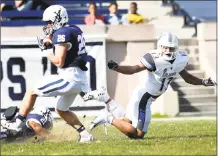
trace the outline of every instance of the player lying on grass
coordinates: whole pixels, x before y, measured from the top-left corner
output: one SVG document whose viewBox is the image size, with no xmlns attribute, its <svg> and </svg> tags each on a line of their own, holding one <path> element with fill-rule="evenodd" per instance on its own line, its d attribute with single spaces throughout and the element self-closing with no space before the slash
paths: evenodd
<svg viewBox="0 0 218 156">
<path fill-rule="evenodd" d="M 22 126 L 23 128 L 21 129 L 23 130 L 16 134 L 16 135 L 9 130 L 8 129 L 8 122 L 11 122 L 16 119 L 17 114 L 18 116 L 18 111 L 19 111 L 17 107 L 8 107 L 10 108 L 6 109 L 1 118 L 1 137 L 0 135 L 1 140 L 4 139 L 9 140 L 19 138 L 28 138 L 35 135 L 38 135 L 44 138 L 45 138 L 52 135 L 49 132 L 49 130 L 51 130 L 53 126 L 53 118 L 51 113 L 49 109 L 44 107 L 37 107 L 35 108 L 28 114 L 26 119 Z"/>
<path fill-rule="evenodd" d="M 146 71 L 146 75 L 141 83 L 133 90 L 131 98 L 126 110 L 125 117 L 119 119 L 124 113 L 118 104 L 104 91 L 99 90 L 90 92 L 84 96 L 84 100 L 94 99 L 105 102 L 107 104 L 109 112 L 104 112 L 98 117 L 94 121 L 90 128 L 91 129 L 103 123 L 109 123 L 116 127 L 123 133 L 129 137 L 137 139 L 142 139 L 147 132 L 148 128 L 151 118 L 151 111 L 150 107 L 153 102 L 161 95 L 166 91 L 169 85 L 176 76 L 180 75 L 187 83 L 195 85 L 213 86 L 217 83 L 210 78 L 206 79 L 202 79 L 194 76 L 187 72 L 185 68 L 188 63 L 188 55 L 185 51 L 178 50 L 179 44 L 178 38 L 174 34 L 170 33 L 163 33 L 161 37 L 158 40 L 158 48 L 151 51 L 147 53 L 142 57 L 140 62 L 136 65 L 130 66 L 119 65 L 113 61 L 108 62 L 108 68 L 115 71 L 120 73 L 129 75 L 137 73 L 142 71 Z"/>
</svg>

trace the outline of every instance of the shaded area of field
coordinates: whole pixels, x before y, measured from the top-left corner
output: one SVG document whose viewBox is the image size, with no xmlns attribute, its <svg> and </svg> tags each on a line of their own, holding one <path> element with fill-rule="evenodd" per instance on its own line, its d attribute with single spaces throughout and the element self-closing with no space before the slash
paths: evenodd
<svg viewBox="0 0 218 156">
<path fill-rule="evenodd" d="M 56 137 L 50 139 L 45 141 L 36 143 L 32 143 L 34 139 L 31 139 L 23 143 L 2 143 L 1 148 L 1 155 L 7 155 L 11 154 L 16 155 L 22 155 L 26 154 L 31 155 L 61 155 L 65 154 L 74 155 L 139 155 L 200 155 L 216 155 L 216 120 L 201 120 L 199 121 L 167 121 L 163 122 L 159 121 L 152 121 L 149 131 L 146 136 L 144 140 L 131 140 L 122 134 L 112 126 L 108 127 L 108 135 L 105 135 L 103 126 L 99 126 L 98 128 L 94 129 L 92 133 L 97 139 L 97 141 L 92 143 L 86 144 L 76 143 L 77 136 L 76 132 L 69 126 L 62 121 L 58 121 L 55 126 L 52 132 Z M 88 126 L 90 120 L 84 120 L 84 124 Z"/>
</svg>

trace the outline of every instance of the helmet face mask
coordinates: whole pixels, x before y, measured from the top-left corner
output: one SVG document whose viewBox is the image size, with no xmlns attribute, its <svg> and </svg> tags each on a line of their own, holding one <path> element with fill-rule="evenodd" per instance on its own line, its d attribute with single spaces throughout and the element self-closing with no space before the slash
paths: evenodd
<svg viewBox="0 0 218 156">
<path fill-rule="evenodd" d="M 46 22 L 46 26 L 43 27 L 43 32 L 44 30 L 45 35 L 49 35 L 53 34 L 56 30 L 66 25 L 68 21 L 68 15 L 66 10 L 63 6 L 57 5 L 53 5 L 49 7 L 44 11 L 43 16 L 43 21 Z"/>
<path fill-rule="evenodd" d="M 173 47 L 169 47 L 161 46 L 160 48 L 161 56 L 162 56 L 168 60 L 172 60 L 175 59 L 176 55 L 176 51 L 177 49 Z"/>
<path fill-rule="evenodd" d="M 175 59 L 177 50 L 178 50 L 178 39 L 174 34 L 170 33 L 163 33 L 158 40 L 158 48 L 160 52 L 160 54 L 163 58 L 165 60 L 171 60 Z"/>
<path fill-rule="evenodd" d="M 52 25 L 54 24 L 48 24 L 44 26 L 43 29 L 44 32 L 46 36 L 49 35 L 53 34 L 54 30 Z"/>
</svg>

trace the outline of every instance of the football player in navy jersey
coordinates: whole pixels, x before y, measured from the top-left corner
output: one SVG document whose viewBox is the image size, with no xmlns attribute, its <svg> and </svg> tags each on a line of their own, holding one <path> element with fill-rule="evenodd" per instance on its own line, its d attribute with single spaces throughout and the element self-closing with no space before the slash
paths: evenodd
<svg viewBox="0 0 218 156">
<path fill-rule="evenodd" d="M 15 122 L 9 123 L 8 128 L 12 130 L 15 133 L 21 131 L 23 122 L 34 105 L 37 97 L 41 96 L 44 97 L 59 96 L 56 106 L 56 110 L 60 117 L 64 119 L 67 123 L 77 130 L 80 137 L 79 142 L 89 142 L 94 140 L 94 138 L 85 128 L 74 113 L 68 110 L 71 104 L 72 104 L 76 96 L 80 93 L 85 93 L 90 91 L 87 80 L 86 73 L 87 70 L 86 63 L 93 60 L 92 57 L 87 55 L 83 33 L 80 28 L 74 25 L 72 26 L 68 25 L 68 15 L 66 10 L 63 6 L 57 5 L 52 5 L 45 10 L 43 14 L 43 21 L 47 23 L 47 25 L 43 27 L 45 34 L 52 40 L 46 39 L 51 42 L 48 44 L 42 41 L 39 42 L 39 47 L 43 50 L 52 47 L 53 49 L 53 53 L 49 53 L 47 56 L 52 63 L 59 68 L 59 73 L 56 75 L 51 75 L 42 79 L 35 87 L 26 92 L 25 96 L 18 115 Z"/>
<path fill-rule="evenodd" d="M 7 123 L 12 121 L 15 119 L 18 112 L 18 108 L 16 107 L 10 107 L 8 108 L 7 108 L 1 117 L 1 127 L 0 139 L 7 139 L 11 140 L 19 138 L 24 138 L 22 139 L 28 138 L 32 136 L 37 135 L 41 136 L 44 138 L 51 136 L 49 132 L 49 130 L 51 130 L 53 126 L 53 118 L 51 113 L 49 109 L 45 107 L 37 107 L 35 108 L 28 114 L 26 119 L 24 123 L 24 127 L 22 129 L 18 134 L 14 135 L 7 128 L 8 124 Z"/>
</svg>

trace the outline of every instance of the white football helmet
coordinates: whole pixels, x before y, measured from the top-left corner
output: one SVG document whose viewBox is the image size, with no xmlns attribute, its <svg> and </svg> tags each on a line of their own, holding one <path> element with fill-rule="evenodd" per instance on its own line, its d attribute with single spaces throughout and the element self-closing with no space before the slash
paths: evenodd
<svg viewBox="0 0 218 156">
<path fill-rule="evenodd" d="M 50 6 L 45 10 L 43 14 L 43 18 L 42 20 L 46 22 L 47 22 L 48 25 L 43 27 L 43 31 L 44 31 L 46 35 L 50 35 L 51 34 L 58 29 L 66 25 L 69 19 L 68 20 L 68 15 L 67 11 L 63 6 L 59 5 L 52 5 Z"/>
<path fill-rule="evenodd" d="M 179 46 L 179 42 L 177 36 L 169 32 L 165 32 L 167 33 L 163 33 L 158 39 L 158 43 L 157 41 L 158 48 L 160 51 L 160 55 L 166 60 L 171 60 L 175 59 L 176 55 L 176 51 L 177 51 Z"/>
<path fill-rule="evenodd" d="M 43 106 L 38 106 L 34 108 L 33 109 L 30 113 L 32 114 L 36 114 L 44 116 L 47 120 L 48 121 L 46 125 L 44 125 L 46 129 L 50 129 L 54 126 L 53 125 L 54 118 L 50 110 L 47 108 Z M 28 128 L 28 125 L 27 126 Z"/>
</svg>

